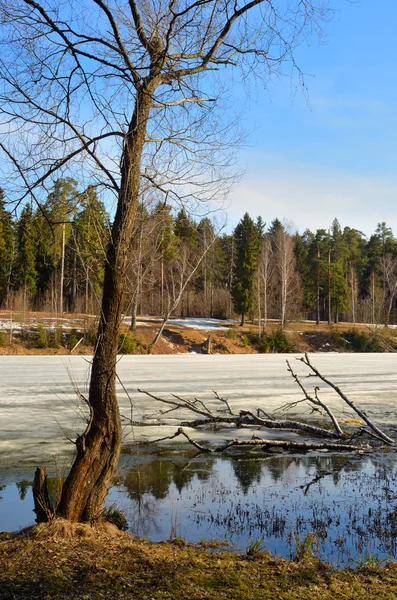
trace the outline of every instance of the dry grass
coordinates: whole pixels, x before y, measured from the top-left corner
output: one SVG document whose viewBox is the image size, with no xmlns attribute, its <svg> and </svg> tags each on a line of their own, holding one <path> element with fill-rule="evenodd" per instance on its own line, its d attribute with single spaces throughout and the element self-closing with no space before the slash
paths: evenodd
<svg viewBox="0 0 397 600">
<path fill-rule="evenodd" d="M 108 526 L 72 525 L 63 521 L 55 521 L 51 525 L 32 528 L 23 534 L 0 536 L 0 598 L 12 600 L 33 599 L 54 600 L 77 598 L 94 600 L 128 598 L 143 600 L 227 599 L 232 600 L 329 600 L 334 599 L 387 600 L 396 599 L 397 568 L 393 563 L 377 570 L 343 571 L 337 572 L 313 559 L 297 563 L 273 558 L 266 553 L 260 553 L 255 558 L 228 553 L 212 554 L 179 542 L 155 544 L 135 539 Z"/>
<path fill-rule="evenodd" d="M 142 354 L 150 350 L 154 354 L 178 354 L 187 353 L 192 351 L 200 353 L 203 344 L 207 337 L 211 336 L 213 353 L 228 354 L 249 354 L 256 353 L 258 349 L 255 344 L 247 343 L 247 339 L 253 334 L 258 335 L 258 324 L 248 322 L 243 328 L 236 325 L 233 329 L 234 336 L 229 335 L 227 331 L 210 331 L 182 328 L 173 325 L 171 320 L 167 325 L 163 335 L 155 347 L 151 350 L 151 345 L 160 323 L 148 319 L 146 322 L 138 325 L 135 336 L 139 343 L 136 348 L 136 353 Z M 367 335 L 371 334 L 369 327 L 364 324 L 339 323 L 329 326 L 326 322 L 322 322 L 318 325 L 314 322 L 288 322 L 284 330 L 293 352 L 311 352 L 331 350 L 338 351 L 350 350 L 344 346 L 340 339 L 346 331 L 354 330 Z M 69 350 L 65 347 L 40 349 L 31 347 L 16 337 L 12 345 L 0 347 L 0 355 L 35 354 L 33 355 L 69 354 Z M 76 329 L 93 326 L 96 318 L 90 315 L 64 314 L 56 324 L 61 328 L 65 321 Z M 0 314 L 0 319 L 12 318 L 14 322 L 26 322 L 30 319 L 35 319 L 39 322 L 49 319 L 55 324 L 54 316 L 49 313 L 11 313 L 3 310 Z M 382 351 L 389 351 L 391 346 L 397 347 L 397 330 L 379 328 L 377 334 L 387 343 L 379 345 Z M 272 335 L 280 328 L 277 321 L 268 321 L 265 330 L 260 330 L 267 335 Z M 92 354 L 93 346 L 84 346 L 80 344 L 73 354 Z M 128 325 L 122 325 L 123 331 L 128 332 Z"/>
</svg>

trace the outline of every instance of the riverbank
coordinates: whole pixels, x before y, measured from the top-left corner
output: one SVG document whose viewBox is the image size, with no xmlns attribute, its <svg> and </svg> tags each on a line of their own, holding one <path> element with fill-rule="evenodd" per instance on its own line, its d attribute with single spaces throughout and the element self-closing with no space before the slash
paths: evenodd
<svg viewBox="0 0 397 600">
<path fill-rule="evenodd" d="M 324 322 L 303 321 L 289 322 L 281 329 L 277 320 L 265 323 L 249 322 L 242 327 L 235 321 L 204 318 L 171 319 L 167 324 L 158 342 L 152 345 L 162 318 L 139 316 L 135 332 L 129 331 L 129 317 L 123 320 L 119 346 L 120 354 L 180 354 L 197 353 L 226 354 L 288 353 L 319 352 L 397 352 L 397 329 L 392 326 L 388 327 L 348 323 L 329 324 Z M 97 318 L 93 315 L 81 315 L 71 314 L 55 315 L 48 313 L 18 313 L 3 310 L 0 314 L 0 355 L 89 355 L 93 353 L 96 332 Z"/>
<path fill-rule="evenodd" d="M 259 544 L 251 544 L 246 554 L 236 555 L 226 552 L 211 552 L 207 549 L 190 546 L 179 540 L 157 544 L 133 538 L 110 525 L 92 527 L 56 521 L 48 526 L 41 526 L 28 530 L 28 534 L 0 534 L 0 596 L 5 599 L 26 600 L 33 598 L 57 600 L 75 598 L 94 600 L 128 598 L 147 600 L 202 600 L 226 598 L 230 600 L 306 600 L 351 599 L 370 600 L 389 600 L 396 599 L 397 563 L 379 564 L 370 558 L 353 570 L 336 571 L 316 559 L 309 544 L 307 548 L 299 547 L 295 562 L 273 557 L 260 549 Z"/>
</svg>

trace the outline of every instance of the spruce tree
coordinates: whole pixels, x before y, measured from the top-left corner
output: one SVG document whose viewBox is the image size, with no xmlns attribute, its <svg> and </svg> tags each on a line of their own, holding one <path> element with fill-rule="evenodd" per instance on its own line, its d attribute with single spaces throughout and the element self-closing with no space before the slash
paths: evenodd
<svg viewBox="0 0 397 600">
<path fill-rule="evenodd" d="M 34 219 L 31 204 L 26 204 L 22 211 L 17 225 L 16 232 L 17 257 L 15 267 L 14 280 L 15 288 L 22 291 L 23 295 L 23 305 L 25 311 L 30 301 L 36 293 L 37 287 L 37 272 L 36 268 L 37 246 L 35 240 Z"/>
<path fill-rule="evenodd" d="M 262 232 L 262 228 L 257 226 L 247 212 L 236 227 L 234 231 L 235 249 L 235 260 L 233 277 L 232 292 L 234 310 L 241 315 L 241 321 L 240 326 L 244 325 L 246 315 L 252 310 L 254 302 L 254 296 L 253 292 L 254 284 L 254 277 L 257 267 Z"/>
</svg>

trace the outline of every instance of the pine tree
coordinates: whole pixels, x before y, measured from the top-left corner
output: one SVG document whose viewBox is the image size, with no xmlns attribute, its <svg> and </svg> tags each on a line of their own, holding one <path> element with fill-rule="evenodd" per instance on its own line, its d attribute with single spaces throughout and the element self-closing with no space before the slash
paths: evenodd
<svg viewBox="0 0 397 600">
<path fill-rule="evenodd" d="M 37 247 L 35 239 L 34 218 L 31 204 L 26 204 L 22 211 L 16 229 L 16 239 L 17 255 L 14 276 L 14 284 L 16 289 L 22 291 L 23 295 L 23 305 L 25 311 L 29 305 L 29 301 L 33 298 L 37 290 L 37 271 L 36 267 Z"/>
<path fill-rule="evenodd" d="M 263 231 L 259 231 L 257 226 L 247 212 L 236 227 L 234 231 L 235 249 L 235 261 L 233 277 L 232 293 L 234 309 L 237 313 L 241 314 L 241 326 L 243 326 L 245 321 L 245 317 L 252 309 L 254 302 L 254 296 L 253 292 L 254 284 L 254 278 L 257 267 L 259 251 L 260 251 L 260 238 Z"/>
<path fill-rule="evenodd" d="M 14 248 L 15 242 L 15 238 L 13 221 L 11 213 L 7 210 L 3 190 L 0 189 L 0 306 L 7 304 L 9 293 L 11 288 L 13 265 L 14 267 L 15 253 Z"/>
<path fill-rule="evenodd" d="M 67 274 L 66 289 L 68 290 L 69 306 L 74 309 L 78 293 L 84 297 L 84 312 L 88 313 L 94 310 L 92 297 L 99 298 L 103 282 L 104 265 L 106 249 L 109 237 L 109 217 L 103 204 L 98 198 L 95 188 L 89 186 L 79 198 L 80 211 L 75 217 L 71 226 L 71 236 L 67 250 Z"/>
</svg>

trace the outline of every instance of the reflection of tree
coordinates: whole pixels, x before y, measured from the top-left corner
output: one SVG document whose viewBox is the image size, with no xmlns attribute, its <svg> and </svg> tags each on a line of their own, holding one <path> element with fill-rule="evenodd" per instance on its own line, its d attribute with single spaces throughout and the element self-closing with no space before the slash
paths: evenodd
<svg viewBox="0 0 397 600">
<path fill-rule="evenodd" d="M 166 497 L 172 480 L 172 475 L 173 467 L 172 462 L 160 460 L 155 460 L 144 464 L 140 464 L 135 466 L 129 470 L 124 479 L 124 484 L 130 497 L 135 500 L 139 500 L 143 494 L 151 493 L 157 499 L 162 499 Z"/>
<path fill-rule="evenodd" d="M 204 482 L 208 480 L 213 470 L 214 460 L 209 460 L 207 461 L 201 461 L 198 463 L 189 462 L 182 465 L 175 464 L 174 468 L 173 481 L 180 494 L 188 484 L 193 478 L 196 475 L 200 482 Z"/>
<path fill-rule="evenodd" d="M 266 466 L 270 475 L 275 483 L 281 479 L 283 475 L 286 470 L 291 464 L 296 463 L 296 457 L 276 456 L 270 460 L 266 462 Z"/>
<path fill-rule="evenodd" d="M 261 479 L 262 474 L 262 470 L 263 462 L 256 460 L 235 460 L 231 462 L 233 469 L 235 475 L 245 496 L 247 494 L 250 488 L 254 483 L 254 482 L 259 483 Z"/>
<path fill-rule="evenodd" d="M 147 463 L 136 465 L 132 468 L 128 470 L 123 482 L 131 499 L 139 501 L 143 494 L 150 494 L 156 499 L 164 499 L 167 495 L 169 491 L 169 486 L 174 483 L 179 493 L 190 483 L 195 475 L 202 481 L 206 481 L 209 477 L 213 466 L 213 461 L 187 462 L 182 464 L 174 463 L 170 460 L 158 459 Z"/>
<path fill-rule="evenodd" d="M 141 497 L 135 501 L 131 512 L 132 516 L 128 515 L 129 528 L 134 535 L 147 537 L 148 536 L 155 531 L 159 531 L 159 527 L 156 521 L 156 516 L 158 512 L 157 501 L 153 499 L 153 497 Z"/>
<path fill-rule="evenodd" d="M 59 503 L 64 477 L 58 476 L 54 477 L 49 477 L 47 481 L 48 487 L 48 491 L 50 502 L 52 507 L 56 507 Z"/>
<path fill-rule="evenodd" d="M 16 482 L 16 486 L 18 490 L 20 498 L 23 501 L 25 498 L 29 487 L 31 487 L 32 483 L 25 479 L 19 482 Z"/>
<path fill-rule="evenodd" d="M 181 493 L 184 487 L 188 485 L 193 478 L 195 473 L 191 468 L 186 466 L 182 467 L 175 465 L 173 475 L 173 481 L 179 493 Z"/>
</svg>

